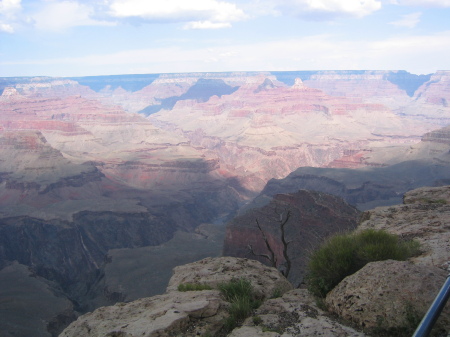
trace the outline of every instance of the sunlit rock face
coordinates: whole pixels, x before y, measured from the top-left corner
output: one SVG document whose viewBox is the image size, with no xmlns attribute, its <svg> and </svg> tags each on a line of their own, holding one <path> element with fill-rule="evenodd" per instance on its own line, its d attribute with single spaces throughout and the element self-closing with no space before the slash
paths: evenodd
<svg viewBox="0 0 450 337">
<path fill-rule="evenodd" d="M 180 133 L 194 144 L 206 148 L 209 152 L 219 157 L 223 168 L 236 175 L 243 186 L 254 191 L 260 190 L 268 179 L 284 177 L 298 167 L 303 166 L 323 167 L 337 161 L 332 167 L 359 167 L 368 165 L 361 157 L 374 148 L 398 144 L 404 145 L 418 141 L 418 136 L 431 129 L 431 125 L 412 121 L 397 115 L 385 105 L 366 101 L 361 97 L 339 97 L 328 95 L 323 90 L 309 88 L 299 80 L 291 87 L 262 76 L 251 78 L 234 93 L 220 97 L 212 97 L 205 103 L 188 100 L 178 101 L 172 110 L 163 110 L 148 117 L 152 122 L 168 131 Z M 395 88 L 397 93 L 407 95 L 391 83 L 387 82 Z M 348 160 L 349 155 L 356 154 L 356 158 Z M 375 164 L 383 166 L 383 162 Z"/>
<path fill-rule="evenodd" d="M 18 263 L 5 277 L 10 287 L 16 273 L 36 275 L 34 285 L 52 303 L 60 295 L 76 304 L 72 312 L 62 300 L 56 307 L 69 312 L 41 319 L 61 328 L 76 311 L 84 311 L 125 298 L 112 269 L 126 255 L 121 248 L 138 252 L 153 245 L 163 245 L 180 233 L 192 234 L 199 225 L 224 221 L 263 190 L 255 202 L 264 204 L 276 193 L 294 193 L 303 188 L 335 193 L 356 205 L 396 200 L 410 187 L 446 183 L 446 130 L 432 132 L 445 124 L 450 113 L 441 98 L 446 99 L 446 72 L 439 72 L 430 77 L 419 77 L 403 72 L 264 72 L 161 74 L 112 76 L 95 76 L 87 78 L 0 78 L 0 228 L 3 239 L 0 248 L 0 264 L 6 267 Z M 20 318 L 24 315 L 17 310 L 13 315 Z M 248 231 L 242 234 L 249 237 L 256 236 Z M 114 264 L 105 260 L 114 255 Z M 105 264 L 109 269 L 105 278 Z"/>
</svg>

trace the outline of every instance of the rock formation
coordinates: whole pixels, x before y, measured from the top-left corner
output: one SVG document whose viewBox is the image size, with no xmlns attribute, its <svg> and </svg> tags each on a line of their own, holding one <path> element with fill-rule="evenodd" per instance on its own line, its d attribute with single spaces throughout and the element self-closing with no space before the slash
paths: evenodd
<svg viewBox="0 0 450 337">
<path fill-rule="evenodd" d="M 326 301 L 331 311 L 348 320 L 354 322 L 360 326 L 375 328 L 413 330 L 427 310 L 444 283 L 448 273 L 450 248 L 449 243 L 450 207 L 450 186 L 431 188 L 427 187 L 414 190 L 405 194 L 403 205 L 376 208 L 364 214 L 358 230 L 370 228 L 379 230 L 381 229 L 404 238 L 416 240 L 421 243 L 422 254 L 411 259 L 412 262 L 386 261 L 370 263 L 356 273 L 346 278 L 327 295 Z M 450 310 L 447 306 L 440 318 L 435 331 L 443 330 L 448 332 L 450 328 Z"/>
<path fill-rule="evenodd" d="M 102 305 L 154 294 L 147 289 L 131 291 L 129 278 L 122 288 L 119 272 L 134 267 L 144 273 L 153 250 L 183 235 L 203 235 L 193 232 L 201 224 L 222 223 L 264 188 L 264 193 L 255 200 L 255 205 L 264 206 L 274 194 L 294 193 L 305 188 L 335 193 L 366 210 L 379 202 L 386 204 L 397 202 L 406 190 L 420 186 L 449 184 L 448 130 L 429 132 L 448 121 L 449 112 L 446 106 L 447 72 L 441 71 L 430 77 L 420 77 L 402 72 L 368 72 L 211 73 L 98 76 L 86 78 L 0 78 L 0 267 L 21 269 L 25 279 L 33 279 L 51 304 L 57 298 L 73 301 L 73 307 L 54 305 L 64 311 L 52 317 L 46 316 L 37 333 L 43 335 L 55 334 L 70 317 Z M 135 113 L 149 106 L 161 105 L 166 99 L 171 104 L 149 118 Z M 186 263 L 189 256 L 195 259 L 208 255 L 187 253 L 178 261 L 173 254 L 172 262 Z M 282 178 L 303 165 L 331 168 L 321 169 L 303 168 L 283 181 L 268 180 Z M 14 273 L 5 273 L 5 283 L 14 286 Z M 173 264 L 161 265 L 163 275 L 168 275 Z M 361 170 L 330 170 L 334 167 L 357 168 Z M 8 317 L 22 316 L 20 311 L 10 312 Z M 27 301 L 19 295 L 13 301 Z M 132 259 L 142 253 L 146 258 Z M 1 297 L 0 310 L 6 305 Z M 415 144 L 426 133 L 421 144 Z"/>
<path fill-rule="evenodd" d="M 404 204 L 387 207 L 379 207 L 366 212 L 363 216 L 364 220 L 357 229 L 364 229 L 369 228 L 385 230 L 397 235 L 419 241 L 422 245 L 424 254 L 414 258 L 414 262 L 421 265 L 432 265 L 446 270 L 449 265 L 450 239 L 450 232 L 448 231 L 450 223 L 450 186 L 443 186 L 441 187 L 424 187 L 406 193 L 404 197 Z"/>
<path fill-rule="evenodd" d="M 268 298 L 277 289 L 281 294 L 292 288 L 289 282 L 275 269 L 267 267 L 256 261 L 225 257 L 214 259 L 210 258 L 175 268 L 174 274 L 169 283 L 166 294 L 138 300 L 130 303 L 119 303 L 114 306 L 100 308 L 93 312 L 80 317 L 61 333 L 60 337 L 113 335 L 126 336 L 158 336 L 182 335 L 187 337 L 203 335 L 207 333 L 214 334 L 222 328 L 224 319 L 228 315 L 226 309 L 228 304 L 221 296 L 219 290 L 213 290 L 182 292 L 178 291 L 178 285 L 188 283 L 205 284 L 217 289 L 218 283 L 225 283 L 233 279 L 245 278 L 249 280 L 261 299 Z"/>
<path fill-rule="evenodd" d="M 370 263 L 354 274 L 346 278 L 327 295 L 326 302 L 330 310 L 342 318 L 352 322 L 363 328 L 382 329 L 393 332 L 402 329 L 414 331 L 416 327 L 446 280 L 447 274 L 444 270 L 435 267 L 414 265 L 410 262 L 388 260 Z M 446 308 L 441 315 L 438 325 L 435 330 L 443 329 L 445 333 L 450 327 L 450 308 Z"/>
<path fill-rule="evenodd" d="M 289 280 L 296 285 L 302 282 L 309 254 L 313 250 L 327 237 L 334 233 L 351 230 L 355 228 L 359 219 L 360 212 L 346 203 L 342 199 L 325 193 L 304 190 L 300 190 L 295 193 L 289 194 L 278 194 L 266 205 L 259 208 L 255 208 L 235 218 L 227 225 L 223 251 L 224 256 L 231 256 L 253 258 L 270 265 L 270 260 L 256 255 L 270 255 L 263 238 L 264 234 L 267 238 L 269 243 L 275 254 L 276 264 L 279 269 L 284 271 L 286 267 L 286 261 L 283 255 L 282 233 L 280 228 L 281 218 L 285 221 L 288 211 L 290 217 L 285 226 L 285 241 L 290 242 L 287 248 L 287 253 L 292 264 L 289 276 Z M 256 221 L 260 224 L 263 233 L 258 229 Z"/>
<path fill-rule="evenodd" d="M 338 97 L 328 95 L 322 91 L 304 86 L 300 91 L 297 84 L 291 88 L 266 78 L 259 78 L 259 82 L 249 81 L 232 94 L 219 97 L 212 97 L 209 101 L 202 103 L 187 101 L 180 101 L 169 111 L 162 110 L 149 118 L 152 122 L 168 131 L 180 133 L 194 144 L 205 148 L 208 152 L 218 157 L 224 169 L 237 178 L 241 185 L 252 191 L 260 190 L 269 178 L 281 178 L 301 166 L 324 166 L 344 156 L 346 150 L 360 151 L 398 142 L 402 144 L 416 142 L 417 136 L 432 129 L 431 125 L 415 123 L 395 114 L 382 104 L 372 103 L 349 97 Z"/>
<path fill-rule="evenodd" d="M 80 317 L 61 333 L 60 337 L 109 335 L 128 336 L 196 336 L 213 335 L 217 333 L 221 336 L 227 335 L 220 331 L 228 314 L 226 309 L 229 305 L 217 290 L 178 292 L 177 286 L 185 282 L 190 282 L 209 285 L 215 288 L 217 284 L 226 282 L 233 278 L 245 278 L 250 280 L 260 298 L 267 299 L 240 328 L 233 330 L 228 336 L 238 337 L 279 336 L 282 332 L 285 337 L 304 336 L 313 336 L 319 334 L 338 336 L 364 336 L 364 334 L 341 324 L 328 317 L 325 312 L 317 307 L 313 298 L 305 289 L 289 290 L 292 286 L 273 268 L 268 268 L 255 261 L 225 257 L 214 259 L 207 259 L 176 268 L 165 294 L 126 303 L 119 303 L 114 306 L 100 308 L 93 312 Z M 269 299 L 274 290 L 278 290 L 278 298 Z"/>
<path fill-rule="evenodd" d="M 420 256 L 411 261 L 391 261 L 371 262 L 354 274 L 347 277 L 327 295 L 326 302 L 329 311 L 340 317 L 338 321 L 318 307 L 315 300 L 306 289 L 289 290 L 291 287 L 279 272 L 256 261 L 231 257 L 209 258 L 187 265 L 176 267 L 165 294 L 128 303 L 119 303 L 114 306 L 101 308 L 80 317 L 62 332 L 61 336 L 96 336 L 101 335 L 140 336 L 168 335 L 179 336 L 195 336 L 210 335 L 238 337 L 290 337 L 323 335 L 344 336 L 363 336 L 368 333 L 377 335 L 377 331 L 386 334 L 408 335 L 413 330 L 444 282 L 447 273 L 441 268 L 431 265 L 431 260 L 421 260 Z M 178 285 L 188 283 L 209 285 L 213 287 L 233 279 L 246 278 L 251 282 L 260 298 L 265 299 L 261 306 L 244 321 L 243 325 L 226 334 L 221 329 L 228 314 L 226 309 L 229 305 L 216 289 L 182 293 L 178 292 Z M 413 191 L 405 195 L 405 201 L 410 205 L 422 206 L 423 217 L 431 218 L 445 211 L 450 198 L 450 186 L 436 188 L 425 188 Z M 394 222 L 402 220 L 409 210 L 400 206 L 383 208 L 392 210 L 390 214 L 380 213 L 379 209 L 368 212 L 358 230 L 365 228 L 381 228 L 401 235 Z M 424 249 L 421 256 L 428 256 L 443 247 L 427 245 L 435 240 L 426 236 L 430 224 L 422 223 L 422 230 L 417 229 L 403 235 L 409 238 L 421 238 Z M 447 331 L 450 326 L 450 310 L 446 307 L 433 331 L 438 332 Z M 443 217 L 440 228 L 448 228 L 448 217 Z M 365 332 L 358 331 L 349 326 L 350 322 Z M 282 296 L 270 299 L 275 290 Z"/>
<path fill-rule="evenodd" d="M 283 179 L 271 179 L 260 193 L 246 208 L 258 207 L 265 204 L 275 195 L 279 193 L 292 193 L 302 189 L 316 190 L 342 197 L 346 201 L 362 210 L 369 209 L 381 205 L 397 204 L 401 202 L 403 194 L 409 190 L 423 186 L 441 186 L 450 184 L 450 127 L 445 127 L 423 135 L 421 142 L 403 149 L 397 147 L 375 150 L 366 155 L 365 159 L 366 163 L 385 162 L 385 165 L 371 165 L 367 167 L 357 169 L 300 167 Z"/>
<path fill-rule="evenodd" d="M 315 299 L 310 295 L 306 289 L 296 289 L 285 293 L 282 297 L 267 300 L 258 308 L 253 316 L 245 321 L 243 326 L 232 331 L 229 335 L 231 337 L 278 337 L 281 335 L 285 337 L 310 336 L 335 336 L 362 337 L 366 335 L 350 327 L 346 326 L 331 318 L 324 311 L 317 307 Z"/>
<path fill-rule="evenodd" d="M 292 289 L 292 285 L 275 269 L 263 265 L 257 261 L 253 260 L 238 258 L 224 257 L 218 258 L 209 258 L 189 264 L 174 268 L 174 274 L 170 280 L 167 289 L 168 292 L 177 290 L 178 285 L 186 283 L 205 284 L 215 288 L 221 283 L 226 283 L 234 279 L 244 278 L 250 280 L 257 297 L 263 299 L 270 298 L 276 292 L 283 293 L 288 290 Z"/>
<path fill-rule="evenodd" d="M 40 317 L 54 326 L 68 323 L 66 318 L 100 305 L 111 304 L 127 295 L 101 286 L 106 256 L 110 250 L 124 248 L 130 249 L 162 244 L 172 238 L 177 230 L 192 231 L 201 223 L 210 222 L 237 209 L 240 198 L 239 185 L 229 186 L 227 178 L 219 174 L 217 158 L 206 156 L 181 137 L 171 135 L 155 127 L 142 116 L 128 113 L 118 106 L 102 104 L 97 100 L 63 94 L 60 90 L 80 89 L 76 84 L 47 82 L 41 85 L 34 83 L 15 89 L 5 89 L 0 97 L 0 233 L 0 269 L 16 261 L 31 273 L 57 285 L 48 289 L 49 304 L 58 296 L 76 304 L 44 319 L 36 310 L 36 320 Z M 24 316 L 23 306 L 8 307 L 4 301 L 0 301 L 0 309 L 10 310 L 9 318 Z M 41 323 L 35 333 L 44 336 L 48 333 L 46 323 Z M 28 335 L 9 325 L 7 330 L 22 336 Z M 14 278 L 7 276 L 4 282 L 14 284 Z M 20 296 L 14 296 L 14 301 L 28 301 Z M 59 328 L 52 328 L 55 335 Z"/>
</svg>

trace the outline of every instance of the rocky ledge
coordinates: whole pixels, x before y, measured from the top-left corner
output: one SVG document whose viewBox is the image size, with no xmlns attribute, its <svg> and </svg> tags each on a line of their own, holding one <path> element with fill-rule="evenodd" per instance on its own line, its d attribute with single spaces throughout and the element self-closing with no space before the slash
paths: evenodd
<svg viewBox="0 0 450 337">
<path fill-rule="evenodd" d="M 405 205 L 377 208 L 366 213 L 357 230 L 367 228 L 383 229 L 401 236 L 418 240 L 422 246 L 422 254 L 409 261 L 382 261 L 370 263 L 354 274 L 347 277 L 328 294 L 321 308 L 306 289 L 294 289 L 278 271 L 253 260 L 229 257 L 210 258 L 175 268 L 165 294 L 101 308 L 80 317 L 62 332 L 60 337 L 83 336 L 185 336 L 278 337 L 325 336 L 409 336 L 415 328 L 445 281 L 447 264 L 443 260 L 448 259 L 450 186 L 435 188 L 423 188 L 409 192 L 404 197 Z M 244 277 L 250 281 L 262 303 L 242 325 L 227 334 L 222 328 L 230 306 L 217 289 L 217 284 Z M 447 305 L 432 332 L 437 336 L 446 336 L 450 328 L 450 309 Z M 178 284 L 192 283 L 208 285 L 212 290 L 178 292 Z"/>
<path fill-rule="evenodd" d="M 220 258 L 209 258 L 176 268 L 165 294 L 126 303 L 119 303 L 113 306 L 100 308 L 93 312 L 82 316 L 63 331 L 60 337 L 83 336 L 180 336 L 188 337 L 199 336 L 226 336 L 222 329 L 224 320 L 228 315 L 227 309 L 230 304 L 225 301 L 218 290 L 213 289 L 220 283 L 236 278 L 246 278 L 251 282 L 258 297 L 266 300 L 253 316 L 247 319 L 241 327 L 232 331 L 228 336 L 279 336 L 282 330 L 285 336 L 310 336 L 320 334 L 331 336 L 364 336 L 364 334 L 343 325 L 331 319 L 320 309 L 316 306 L 314 298 L 304 289 L 293 290 L 291 285 L 276 269 L 265 266 L 256 261 L 240 258 L 222 257 Z M 182 292 L 177 290 L 179 284 L 194 283 L 210 285 L 213 290 Z M 270 299 L 277 292 L 282 297 Z"/>
</svg>

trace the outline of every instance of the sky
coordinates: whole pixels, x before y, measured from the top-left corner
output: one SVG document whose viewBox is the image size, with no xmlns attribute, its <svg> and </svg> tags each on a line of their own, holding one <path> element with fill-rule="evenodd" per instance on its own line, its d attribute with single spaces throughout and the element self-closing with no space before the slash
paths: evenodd
<svg viewBox="0 0 450 337">
<path fill-rule="evenodd" d="M 56 77 L 131 74 L 195 72 L 257 71 L 326 70 L 406 70 L 415 74 L 427 74 L 450 68 L 450 0 L 90 0 L 0 0 L 0 77 L 29 76 L 56 76 Z"/>
</svg>

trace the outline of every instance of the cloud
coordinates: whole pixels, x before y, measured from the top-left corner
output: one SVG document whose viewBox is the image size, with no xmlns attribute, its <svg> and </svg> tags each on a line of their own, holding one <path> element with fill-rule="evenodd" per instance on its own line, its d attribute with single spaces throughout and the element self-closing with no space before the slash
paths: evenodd
<svg viewBox="0 0 450 337">
<path fill-rule="evenodd" d="M 380 9 L 381 7 L 381 1 L 373 0 L 304 0 L 281 0 L 276 2 L 275 8 L 279 10 L 283 14 L 294 15 L 303 18 L 313 20 L 327 20 L 342 16 L 359 17 L 364 17 Z"/>
<path fill-rule="evenodd" d="M 14 29 L 11 25 L 6 23 L 1 23 L 0 21 L 0 32 L 13 33 L 14 33 Z"/>
<path fill-rule="evenodd" d="M 340 39 L 334 35 L 316 35 L 300 38 L 246 43 L 248 44 L 225 44 L 199 48 L 183 48 L 179 46 L 130 50 L 109 54 L 99 54 L 82 57 L 61 58 L 38 60 L 19 60 L 0 63 L 6 69 L 17 74 L 31 65 L 35 69 L 43 69 L 42 74 L 58 76 L 75 76 L 81 73 L 92 74 L 136 73 L 136 69 L 144 69 L 148 73 L 236 71 L 287 70 L 342 70 L 355 69 L 406 70 L 416 73 L 429 73 L 449 67 L 447 57 L 450 53 L 450 31 L 434 34 L 405 36 L 373 41 L 346 39 Z M 49 64 L 53 73 L 48 73 Z"/>
<path fill-rule="evenodd" d="M 390 22 L 389 24 L 402 27 L 413 28 L 420 22 L 420 18 L 422 14 L 421 12 L 415 12 L 417 13 L 405 14 L 407 15 L 402 15 L 402 19 L 398 20 L 399 21 Z"/>
<path fill-rule="evenodd" d="M 94 14 L 94 9 L 88 5 L 82 4 L 75 1 L 52 1 L 47 3 L 37 12 L 31 15 L 33 21 L 36 28 L 47 31 L 63 31 L 69 28 L 79 26 L 89 26 L 110 25 L 114 25 L 114 23 L 105 21 L 99 21 L 91 18 Z"/>
<path fill-rule="evenodd" d="M 143 20 L 149 22 L 187 22 L 185 29 L 193 28 L 198 29 L 220 28 L 229 27 L 231 22 L 243 20 L 246 16 L 243 11 L 234 4 L 225 1 L 209 0 L 193 0 L 189 1 L 183 0 L 166 0 L 162 1 L 132 0 L 112 0 L 109 4 L 109 15 L 118 18 L 127 18 Z"/>
<path fill-rule="evenodd" d="M 413 6 L 432 7 L 450 7 L 450 0 L 396 0 L 392 2 L 395 4 L 407 6 Z"/>
<path fill-rule="evenodd" d="M 0 0 L 0 32 L 13 33 L 15 32 L 13 25 L 15 24 L 17 17 L 16 19 L 17 14 L 21 11 L 22 7 L 21 6 L 21 0 Z"/>
<path fill-rule="evenodd" d="M 227 28 L 231 27 L 231 23 L 227 22 L 216 22 L 216 23 L 209 21 L 197 21 L 195 22 L 190 22 L 186 24 L 183 28 L 186 29 L 216 29 Z"/>
<path fill-rule="evenodd" d="M 6 16 L 10 16 L 15 15 L 16 12 L 21 10 L 21 0 L 1 0 L 0 3 L 0 14 Z"/>
</svg>

